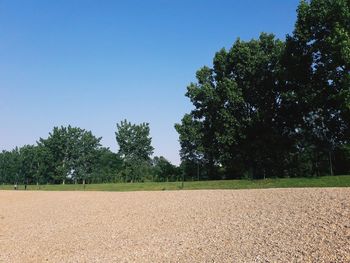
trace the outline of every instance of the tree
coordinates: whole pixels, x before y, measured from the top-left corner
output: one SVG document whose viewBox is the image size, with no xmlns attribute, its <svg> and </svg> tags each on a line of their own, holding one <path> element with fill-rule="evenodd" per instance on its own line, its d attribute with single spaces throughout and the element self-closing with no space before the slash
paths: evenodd
<svg viewBox="0 0 350 263">
<path fill-rule="evenodd" d="M 25 184 L 31 183 L 34 181 L 34 177 L 37 169 L 35 166 L 36 156 L 36 150 L 35 146 L 31 145 L 25 145 L 19 149 L 20 163 L 20 173 L 22 177 Z"/>
<path fill-rule="evenodd" d="M 123 161 L 121 158 L 118 154 L 114 153 L 108 148 L 101 147 L 97 152 L 97 156 L 96 163 L 93 170 L 91 177 L 92 182 L 97 183 L 117 182 L 119 181 L 118 174 L 121 170 Z"/>
<path fill-rule="evenodd" d="M 259 39 L 245 42 L 238 39 L 227 54 L 226 60 L 214 59 L 214 65 L 216 76 L 216 81 L 226 87 L 230 85 L 224 82 L 225 78 L 231 79 L 231 82 L 235 83 L 236 89 L 232 83 L 229 96 L 224 96 L 221 101 L 223 106 L 222 113 L 224 117 L 220 123 L 226 125 L 221 127 L 220 136 L 224 138 L 221 145 L 228 157 L 224 163 L 230 172 L 237 173 L 237 169 L 229 164 L 236 165 L 242 161 L 244 170 L 249 170 L 253 178 L 260 178 L 282 172 L 284 151 L 287 150 L 280 115 L 280 110 L 282 102 L 281 97 L 282 92 L 281 85 L 281 71 L 280 58 L 284 50 L 284 43 L 270 34 L 261 33 Z M 217 53 L 216 57 L 223 56 Z"/>
<path fill-rule="evenodd" d="M 52 158 L 52 161 L 50 169 L 53 173 L 53 180 L 60 181 L 64 184 L 67 179 L 72 179 L 76 182 L 79 180 L 85 181 L 92 172 L 97 153 L 100 146 L 100 142 L 101 138 L 97 138 L 89 131 L 79 128 L 69 126 L 65 127 L 61 126 L 60 128 L 55 127 L 47 139 L 40 138 L 38 145 L 46 150 Z"/>
<path fill-rule="evenodd" d="M 52 157 L 52 162 L 49 169 L 52 171 L 52 176 L 55 181 L 61 181 L 64 185 L 70 170 L 71 172 L 70 160 L 72 144 L 68 140 L 68 134 L 67 127 L 60 126 L 62 127 L 54 127 L 52 132 L 50 132 L 47 139 L 40 138 L 38 142 L 39 146 L 46 149 Z M 70 125 L 68 129 L 71 129 Z"/>
<path fill-rule="evenodd" d="M 194 110 L 184 116 L 181 124 L 176 124 L 175 128 L 180 133 L 181 154 L 182 160 L 205 164 L 210 179 L 218 178 L 218 167 L 223 166 L 226 170 L 226 177 L 239 177 L 246 171 L 251 170 L 254 178 L 263 176 L 268 173 L 275 172 L 276 161 L 282 164 L 280 147 L 274 145 L 283 143 L 283 132 L 278 118 L 281 100 L 280 77 L 281 79 L 280 58 L 284 48 L 283 42 L 275 39 L 273 35 L 261 34 L 259 40 L 252 40 L 248 42 L 244 42 L 238 39 L 228 53 L 225 49 L 220 50 L 214 57 L 213 68 L 204 67 L 196 73 L 198 83 L 192 83 L 188 86 L 186 94 L 194 105 Z"/>
<path fill-rule="evenodd" d="M 34 147 L 33 156 L 32 156 L 35 168 L 33 172 L 34 172 L 33 177 L 37 186 L 37 188 L 40 188 L 40 184 L 44 183 L 48 183 L 53 177 L 52 165 L 53 161 L 53 157 L 49 150 L 41 145 L 38 145 Z"/>
<path fill-rule="evenodd" d="M 298 17 L 293 35 L 288 36 L 285 43 L 277 39 L 271 34 L 262 33 L 258 39 L 245 42 L 238 39 L 229 51 L 223 49 L 216 53 L 212 68 L 204 67 L 197 72 L 197 83 L 192 83 L 188 86 L 186 95 L 193 102 L 194 109 L 182 119 L 182 123 L 174 125 L 180 136 L 181 156 L 187 167 L 199 160 L 203 162 L 210 178 L 216 178 L 218 167 L 222 168 L 224 178 L 248 176 L 254 178 L 264 178 L 268 176 L 297 176 L 309 174 L 321 175 L 325 173 L 329 163 L 329 173 L 333 175 L 334 163 L 340 164 L 335 158 L 346 152 L 343 146 L 349 144 L 350 130 L 350 2 L 346 0 L 313 0 L 301 2 L 298 9 Z"/>
<path fill-rule="evenodd" d="M 300 153 L 311 151 L 312 155 L 311 161 L 314 173 L 320 174 L 322 157 L 329 159 L 330 173 L 333 174 L 332 162 L 334 151 L 342 145 L 349 142 L 350 134 L 350 42 L 350 2 L 345 0 L 313 0 L 309 1 L 301 1 L 298 10 L 298 17 L 293 35 L 287 36 L 285 57 L 283 61 L 286 69 L 286 90 L 295 98 L 294 109 L 289 111 L 293 116 L 294 122 L 292 126 L 295 136 L 299 138 L 297 145 Z"/>
<path fill-rule="evenodd" d="M 178 180 L 178 176 L 179 176 L 178 172 L 175 166 L 170 163 L 167 159 L 162 156 L 159 157 L 155 156 L 152 161 L 154 177 L 153 176 L 153 181 L 165 182 L 174 181 Z"/>
<path fill-rule="evenodd" d="M 191 114 L 185 114 L 181 121 L 181 124 L 175 124 L 175 128 L 179 135 L 179 139 L 181 148 L 180 151 L 180 155 L 183 160 L 195 161 L 200 160 L 203 156 L 202 135 L 201 130 L 202 132 L 202 123 L 199 121 L 193 118 Z"/>
<path fill-rule="evenodd" d="M 124 159 L 124 169 L 121 174 L 124 178 L 125 181 L 140 181 L 144 173 L 149 173 L 150 163 L 150 157 L 153 153 L 154 149 L 151 144 L 152 139 L 150 136 L 150 129 L 148 123 L 132 124 L 126 120 L 125 120 L 118 124 L 117 123 L 116 139 L 119 146 L 119 150 L 118 154 Z"/>
<path fill-rule="evenodd" d="M 79 135 L 76 141 L 75 140 L 76 144 L 73 150 L 74 152 L 74 156 L 76 156 L 75 163 L 72 169 L 74 169 L 75 180 L 81 179 L 84 186 L 87 179 L 90 177 L 97 162 L 98 154 L 99 147 L 101 146 L 100 142 L 101 138 L 97 138 L 89 131 L 81 130 Z"/>
<path fill-rule="evenodd" d="M 20 159 L 19 150 L 17 147 L 11 151 L 2 151 L 0 159 L 1 163 L 0 164 L 0 173 L 1 173 L 0 177 L 2 181 L 2 183 L 17 184 L 22 181 L 21 173 L 21 164 Z"/>
</svg>

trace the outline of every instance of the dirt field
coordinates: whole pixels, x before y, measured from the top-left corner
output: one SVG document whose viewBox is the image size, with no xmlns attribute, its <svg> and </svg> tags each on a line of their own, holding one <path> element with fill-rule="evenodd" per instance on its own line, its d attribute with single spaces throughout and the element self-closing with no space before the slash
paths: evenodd
<svg viewBox="0 0 350 263">
<path fill-rule="evenodd" d="M 157 192 L 46 192 L 0 191 L 0 262 L 350 262 L 350 188 L 326 188 L 322 189 L 281 189 L 259 190 L 213 190 Z"/>
</svg>

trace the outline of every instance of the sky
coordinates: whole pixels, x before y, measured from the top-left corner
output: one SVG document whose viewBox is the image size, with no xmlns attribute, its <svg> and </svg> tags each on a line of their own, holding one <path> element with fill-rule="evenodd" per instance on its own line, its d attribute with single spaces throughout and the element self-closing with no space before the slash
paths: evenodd
<svg viewBox="0 0 350 263">
<path fill-rule="evenodd" d="M 260 32 L 272 33 L 282 39 L 293 31 L 298 0 L 230 0 L 175 0 L 126 0 L 122 1 L 92 0 L 60 0 L 56 1 L 8 0 L 0 0 L 0 150 L 10 150 L 16 146 L 35 143 L 40 137 L 46 138 L 54 126 L 69 125 L 91 130 L 95 136 L 102 137 L 102 145 L 117 153 L 118 147 L 115 138 L 116 124 L 125 119 L 135 123 L 148 122 L 150 126 L 154 155 L 163 156 L 175 164 L 180 163 L 178 135 L 174 128 L 174 124 L 180 122 L 183 115 L 192 109 L 192 105 L 185 95 L 188 84 L 195 81 L 195 72 L 204 65 L 211 66 L 214 54 L 223 47 L 229 49 L 237 38 L 248 40 L 259 37 Z"/>
</svg>

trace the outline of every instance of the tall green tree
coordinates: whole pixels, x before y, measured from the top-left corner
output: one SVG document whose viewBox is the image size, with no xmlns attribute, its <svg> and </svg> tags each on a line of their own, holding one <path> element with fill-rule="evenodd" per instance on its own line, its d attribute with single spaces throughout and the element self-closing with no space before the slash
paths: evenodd
<svg viewBox="0 0 350 263">
<path fill-rule="evenodd" d="M 180 155 L 182 162 L 187 164 L 184 169 L 186 174 L 192 176 L 195 172 L 195 168 L 200 163 L 204 163 L 204 150 L 202 138 L 203 138 L 203 126 L 202 122 L 198 120 L 191 114 L 185 114 L 182 119 L 180 124 L 175 124 L 175 128 L 179 135 L 179 140 L 181 148 L 180 151 Z"/>
<path fill-rule="evenodd" d="M 191 113 L 184 116 L 182 123 L 174 126 L 180 134 L 181 154 L 183 160 L 200 159 L 208 171 L 209 178 L 217 178 L 218 167 L 223 165 L 226 170 L 226 177 L 239 176 L 245 171 L 251 169 L 253 177 L 260 177 L 266 173 L 277 172 L 275 168 L 277 159 L 282 166 L 283 161 L 279 159 L 281 155 L 281 148 L 275 144 L 283 144 L 283 133 L 278 117 L 281 100 L 281 88 L 280 84 L 281 74 L 280 58 L 284 49 L 284 44 L 279 40 L 275 39 L 273 35 L 261 34 L 259 40 L 252 40 L 248 42 L 237 40 L 228 52 L 224 49 L 215 54 L 212 68 L 204 67 L 197 72 L 197 83 L 193 83 L 188 86 L 186 94 L 194 105 L 194 109 Z"/>
<path fill-rule="evenodd" d="M 321 164 L 322 158 L 328 157 L 331 175 L 333 171 L 334 150 L 348 141 L 350 137 L 350 25 L 350 2 L 346 0 L 314 0 L 310 1 L 301 1 L 298 10 L 298 16 L 293 35 L 287 37 L 284 64 L 286 68 L 286 91 L 293 99 L 294 105 L 290 105 L 289 113 L 293 116 L 294 122 L 292 126 L 295 135 L 298 139 L 298 148 L 301 155 L 305 152 L 311 152 L 311 160 L 314 173 L 320 174 L 322 169 Z"/>
<path fill-rule="evenodd" d="M 64 184 L 67 179 L 71 179 L 75 181 L 82 180 L 84 184 L 86 179 L 91 175 L 95 162 L 100 143 L 101 138 L 97 138 L 89 131 L 79 128 L 70 126 L 66 127 L 60 126 L 62 127 L 54 127 L 53 131 L 49 135 L 47 139 L 40 138 L 39 143 L 38 141 L 39 146 L 45 148 L 52 157 L 52 162 L 50 170 L 53 171 L 53 177 L 56 181 L 60 181 Z"/>
<path fill-rule="evenodd" d="M 16 148 L 10 151 L 3 151 L 0 155 L 0 162 L 1 160 L 0 167 L 0 171 L 1 175 L 0 176 L 2 183 L 8 183 L 10 184 L 21 183 L 23 182 L 23 178 L 21 174 L 21 162 L 20 157 L 19 150 L 16 146 Z"/>
<path fill-rule="evenodd" d="M 119 146 L 119 150 L 118 154 L 124 159 L 124 169 L 121 173 L 125 181 L 140 181 L 144 174 L 149 173 L 150 167 L 151 156 L 153 153 L 154 149 L 151 144 L 152 139 L 150 136 L 150 129 L 148 123 L 132 124 L 126 120 L 124 120 L 117 124 L 116 139 Z"/>
<path fill-rule="evenodd" d="M 20 163 L 20 173 L 22 177 L 25 184 L 31 183 L 35 180 L 35 176 L 37 168 L 35 163 L 36 159 L 36 147 L 33 145 L 25 145 L 19 149 Z"/>
<path fill-rule="evenodd" d="M 343 146 L 349 144 L 350 132 L 350 24 L 350 2 L 346 0 L 313 0 L 301 1 L 298 10 L 298 17 L 293 35 L 288 36 L 285 43 L 277 39 L 271 34 L 261 34 L 258 40 L 245 41 L 237 40 L 229 51 L 223 49 L 216 53 L 212 68 L 204 67 L 197 72 L 197 82 L 189 85 L 186 95 L 193 102 L 194 109 L 182 119 L 182 123 L 175 126 L 180 135 L 181 155 L 183 161 L 187 164 L 194 160 L 202 160 L 211 178 L 215 178 L 215 168 L 221 167 L 225 178 L 245 175 L 255 178 L 261 178 L 267 176 L 297 176 L 309 174 L 324 174 L 328 163 L 330 174 L 334 173 L 333 163 L 340 165 L 335 155 L 341 156 L 340 152 L 346 153 Z"/>
<path fill-rule="evenodd" d="M 222 145 L 230 157 L 225 163 L 232 173 L 236 170 L 229 164 L 243 162 L 245 170 L 249 169 L 253 178 L 259 178 L 263 177 L 267 174 L 277 174 L 282 171 L 284 151 L 286 150 L 286 143 L 280 118 L 281 114 L 280 110 L 282 101 L 281 74 L 280 58 L 284 50 L 284 43 L 278 39 L 275 39 L 274 35 L 262 33 L 258 40 L 253 40 L 246 42 L 239 40 L 233 45 L 222 65 L 218 65 L 218 59 L 214 60 L 214 67 L 218 73 L 221 69 L 226 70 L 224 74 L 218 74 L 217 81 L 221 81 L 221 79 L 228 78 L 235 83 L 237 92 L 231 95 L 235 100 L 230 99 L 230 96 L 225 96 L 222 101 L 223 109 L 223 116 L 229 116 L 230 123 L 222 119 L 221 123 L 226 123 L 227 129 L 224 125 L 220 134 L 225 135 L 227 138 Z M 233 156 L 240 156 L 238 160 Z M 224 87 L 229 85 L 223 83 Z"/>
<path fill-rule="evenodd" d="M 101 145 L 100 142 L 101 138 L 98 138 L 93 135 L 91 131 L 87 131 L 83 130 L 78 138 L 77 143 L 75 147 L 75 151 L 76 161 L 74 169 L 75 171 L 75 179 L 81 179 L 84 185 L 85 185 L 86 180 L 91 178 L 91 176 L 96 165 L 98 160 L 98 151 Z"/>
<path fill-rule="evenodd" d="M 68 128 L 61 126 L 62 127 L 54 127 L 52 132 L 50 132 L 48 138 L 44 139 L 40 138 L 38 142 L 39 147 L 45 148 L 49 152 L 52 157 L 52 162 L 49 169 L 52 171 L 52 179 L 58 182 L 62 182 L 64 185 L 71 170 L 71 164 L 70 166 L 71 157 L 70 159 L 72 146 L 68 139 Z"/>
</svg>

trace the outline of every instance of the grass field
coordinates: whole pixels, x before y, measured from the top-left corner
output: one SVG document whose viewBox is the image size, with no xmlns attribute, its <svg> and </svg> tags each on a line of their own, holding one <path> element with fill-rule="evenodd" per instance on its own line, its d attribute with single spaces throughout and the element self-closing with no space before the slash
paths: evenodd
<svg viewBox="0 0 350 263">
<path fill-rule="evenodd" d="M 350 175 L 345 175 L 341 176 L 331 176 L 302 178 L 283 178 L 259 180 L 230 180 L 208 181 L 199 181 L 185 182 L 183 189 L 187 190 L 206 189 L 249 189 L 272 188 L 284 188 L 307 187 L 350 187 Z M 88 184 L 85 186 L 85 190 L 90 191 L 151 191 L 174 190 L 182 189 L 182 182 L 146 182 L 144 183 L 119 183 L 97 184 Z M 83 185 L 79 184 L 67 184 L 63 185 L 40 185 L 40 190 L 55 191 L 75 191 L 84 190 Z M 13 185 L 0 185 L 0 190 L 13 190 Z M 37 185 L 30 185 L 26 188 L 29 190 L 38 190 Z M 19 190 L 23 190 L 25 186 L 19 185 Z"/>
</svg>

